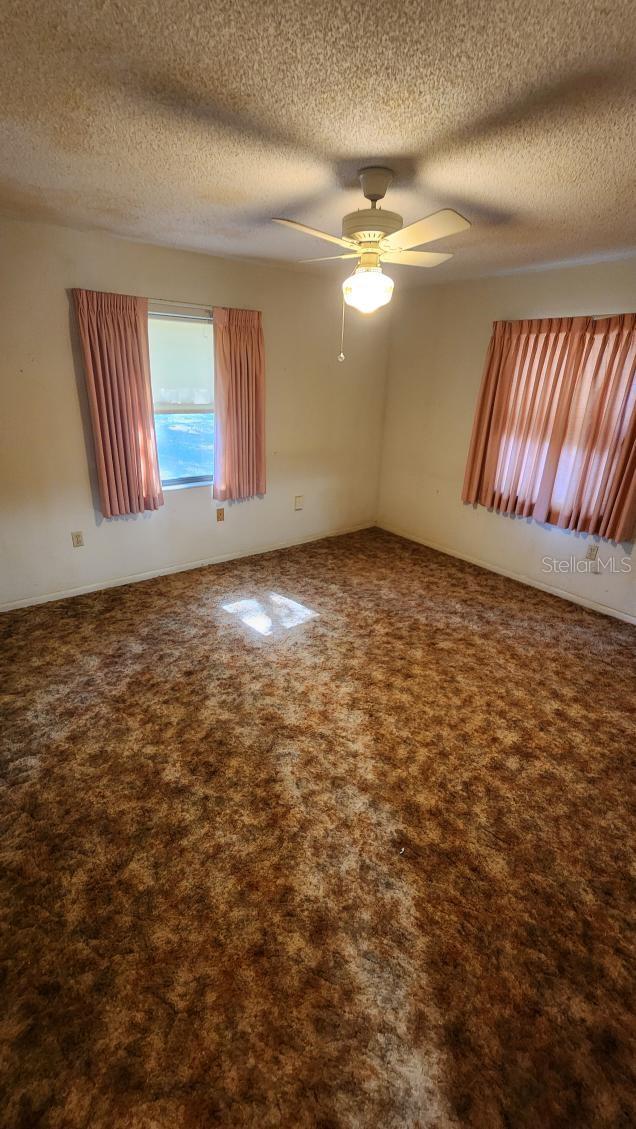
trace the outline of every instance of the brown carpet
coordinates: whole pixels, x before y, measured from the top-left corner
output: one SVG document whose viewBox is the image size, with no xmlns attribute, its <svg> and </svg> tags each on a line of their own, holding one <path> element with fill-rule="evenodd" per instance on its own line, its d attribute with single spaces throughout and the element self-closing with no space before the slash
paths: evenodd
<svg viewBox="0 0 636 1129">
<path fill-rule="evenodd" d="M 12 613 L 0 618 L 3 641 L 3 1128 L 200 1129 L 210 1126 L 368 1129 L 469 1126 L 485 1129 L 628 1128 L 636 1123 L 630 1040 L 634 1035 L 629 888 L 636 634 L 630 627 L 378 531 L 371 531 Z"/>
</svg>

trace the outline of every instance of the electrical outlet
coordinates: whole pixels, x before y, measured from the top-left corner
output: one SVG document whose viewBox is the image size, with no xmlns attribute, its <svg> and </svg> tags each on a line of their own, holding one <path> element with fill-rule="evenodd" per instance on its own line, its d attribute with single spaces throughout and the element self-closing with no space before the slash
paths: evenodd
<svg viewBox="0 0 636 1129">
<path fill-rule="evenodd" d="M 298 511 L 302 510 L 304 506 L 304 495 L 297 495 L 294 499 L 294 510 Z"/>
<path fill-rule="evenodd" d="M 598 543 L 595 543 L 588 546 L 585 559 L 591 561 L 597 561 L 599 547 Z"/>
<path fill-rule="evenodd" d="M 216 519 L 217 523 L 224 521 L 224 507 L 220 507 L 216 509 Z"/>
<path fill-rule="evenodd" d="M 84 540 L 82 531 L 76 531 L 71 533 L 72 544 L 74 548 L 79 548 L 84 546 Z"/>
</svg>

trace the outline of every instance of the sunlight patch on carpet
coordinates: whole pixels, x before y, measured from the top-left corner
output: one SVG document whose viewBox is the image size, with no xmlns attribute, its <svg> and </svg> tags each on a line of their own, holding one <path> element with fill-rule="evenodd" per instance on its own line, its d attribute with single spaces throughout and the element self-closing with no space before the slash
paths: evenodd
<svg viewBox="0 0 636 1129">
<path fill-rule="evenodd" d="M 288 630 L 317 617 L 317 613 L 304 605 L 271 591 L 267 596 L 260 599 L 248 598 L 222 605 L 223 610 L 238 617 L 247 626 L 261 635 L 271 636 L 277 628 Z"/>
</svg>

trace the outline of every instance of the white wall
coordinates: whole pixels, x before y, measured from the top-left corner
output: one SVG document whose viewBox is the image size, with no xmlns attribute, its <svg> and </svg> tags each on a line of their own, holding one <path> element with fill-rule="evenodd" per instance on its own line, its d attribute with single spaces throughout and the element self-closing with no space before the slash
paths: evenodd
<svg viewBox="0 0 636 1129">
<path fill-rule="evenodd" d="M 589 575 L 577 573 L 546 574 L 541 558 L 584 558 L 588 545 L 600 539 L 569 533 L 528 520 L 511 518 L 461 504 L 460 496 L 476 401 L 493 320 L 633 311 L 636 307 L 636 259 L 401 291 L 393 301 L 385 427 L 378 508 L 379 525 L 429 545 L 628 618 L 636 618 L 636 554 L 632 555 L 633 544 L 617 546 L 600 541 L 599 558 L 615 560 L 617 569 L 626 558 L 631 563 L 631 573 Z"/>
<path fill-rule="evenodd" d="M 284 267 L 251 264 L 128 242 L 103 234 L 0 219 L 0 609 L 188 565 L 297 542 L 374 522 L 449 552 L 629 618 L 636 614 L 636 557 L 631 548 L 601 542 L 600 556 L 632 562 L 631 574 L 546 574 L 541 558 L 583 558 L 591 539 L 461 505 L 460 491 L 473 416 L 492 320 L 534 316 L 627 311 L 636 305 L 636 259 L 408 290 L 398 284 L 392 306 L 367 320 L 352 312 L 348 319 L 347 363 L 338 365 L 340 301 L 336 275 L 328 267 L 323 278 Z M 99 513 L 82 376 L 68 294 L 72 286 L 263 309 L 266 344 L 268 487 L 266 499 L 225 506 L 225 522 L 217 525 L 209 487 L 166 492 L 166 505 L 156 513 L 105 521 Z M 70 531 L 83 530 L 86 547 L 73 550 Z M 295 494 L 305 494 L 304 511 L 292 509 Z"/>
<path fill-rule="evenodd" d="M 347 363 L 338 364 L 340 317 L 339 285 L 331 270 L 323 278 L 292 269 L 255 265 L 129 242 L 99 233 L 80 232 L 48 225 L 1 220 L 0 233 L 0 608 L 212 559 L 238 555 L 373 523 L 375 517 L 388 334 L 388 310 L 370 321 L 353 314 L 348 321 Z M 266 347 L 268 493 L 264 499 L 225 507 L 225 522 L 217 525 L 209 487 L 168 491 L 164 508 L 155 513 L 105 521 L 98 513 L 84 395 L 67 290 L 76 286 L 202 303 L 262 309 Z M 82 529 L 86 547 L 72 549 L 70 532 Z M 293 503 L 295 494 L 304 494 L 305 509 L 295 513 Z"/>
</svg>

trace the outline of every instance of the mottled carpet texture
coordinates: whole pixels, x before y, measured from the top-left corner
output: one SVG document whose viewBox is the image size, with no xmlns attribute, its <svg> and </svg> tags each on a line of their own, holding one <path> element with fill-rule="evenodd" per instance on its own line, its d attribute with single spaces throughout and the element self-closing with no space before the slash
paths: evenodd
<svg viewBox="0 0 636 1129">
<path fill-rule="evenodd" d="M 3 1127 L 202 1129 L 209 1126 L 304 1129 L 632 1127 L 636 1122 L 630 1045 L 633 1015 L 629 885 L 635 642 L 634 628 L 375 530 L 12 613 L 2 617 L 4 722 L 3 817 Z"/>
</svg>

